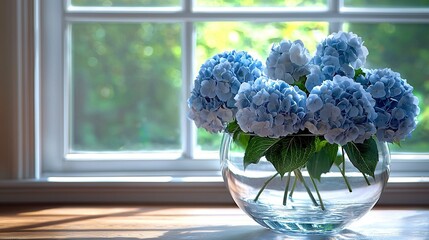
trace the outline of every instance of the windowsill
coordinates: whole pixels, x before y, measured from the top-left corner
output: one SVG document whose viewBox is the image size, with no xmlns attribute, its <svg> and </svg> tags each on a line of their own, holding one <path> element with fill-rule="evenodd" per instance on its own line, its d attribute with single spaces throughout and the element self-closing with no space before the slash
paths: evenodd
<svg viewBox="0 0 429 240">
<path fill-rule="evenodd" d="M 148 176 L 93 176 L 67 176 L 53 175 L 37 180 L 18 180 L 0 181 L 0 203 L 100 203 L 199 203 L 216 204 L 233 203 L 219 172 L 208 172 L 205 176 L 184 174 Z M 427 205 L 429 201 L 429 176 L 416 176 L 401 174 L 393 174 L 390 178 L 377 205 Z"/>
</svg>

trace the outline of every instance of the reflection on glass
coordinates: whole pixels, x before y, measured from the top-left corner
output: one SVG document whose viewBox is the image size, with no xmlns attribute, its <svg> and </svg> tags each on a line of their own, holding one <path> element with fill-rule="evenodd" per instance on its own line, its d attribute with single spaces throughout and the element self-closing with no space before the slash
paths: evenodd
<svg viewBox="0 0 429 240">
<path fill-rule="evenodd" d="M 152 23 L 133 24 L 91 23 L 74 23 L 72 27 L 71 57 L 72 61 L 71 77 L 70 146 L 72 151 L 108 151 L 163 150 L 180 149 L 180 114 L 179 110 L 181 82 L 181 59 L 180 36 L 181 28 L 180 24 Z"/>
<path fill-rule="evenodd" d="M 347 7 L 389 7 L 393 8 L 406 7 L 429 7 L 429 0 L 412 0 L 414 1 L 406 0 L 376 0 L 378 1 L 370 0 L 344 0 L 344 6 Z"/>
<path fill-rule="evenodd" d="M 281 0 L 252 0 L 248 1 L 236 0 L 196 0 L 196 6 L 199 7 L 306 7 L 327 6 L 327 0 L 308 0 L 304 1 L 300 0 L 287 0 L 289 1 Z"/>
<path fill-rule="evenodd" d="M 100 7 L 163 7 L 180 6 L 180 0 L 161 0 L 163 1 L 157 0 L 71 0 L 71 5 L 73 6 L 77 6 Z"/>
<path fill-rule="evenodd" d="M 412 137 L 405 140 L 401 145 L 402 147 L 391 145 L 391 151 L 412 152 L 427 152 L 429 148 L 429 106 L 429 76 L 429 70 L 428 66 L 429 60 L 429 48 L 428 44 L 429 40 L 428 24 L 399 24 L 381 23 L 377 24 L 359 23 L 350 23 L 343 26 L 345 30 L 354 32 L 363 38 L 370 53 L 366 65 L 367 68 L 383 68 L 387 66 L 393 70 L 400 73 L 414 88 L 414 94 L 419 98 L 421 112 L 416 130 L 412 133 Z"/>
<path fill-rule="evenodd" d="M 269 51 L 272 43 L 281 41 L 283 39 L 294 40 L 301 39 L 312 54 L 315 51 L 317 42 L 323 39 L 328 33 L 328 23 L 317 22 L 269 23 L 230 22 L 205 22 L 196 24 L 197 38 L 196 60 L 197 64 L 197 72 L 201 65 L 208 58 L 220 52 L 234 49 L 247 51 L 254 57 L 259 59 L 264 63 Z M 203 129 L 198 129 L 197 150 L 219 150 L 221 135 L 209 134 Z"/>
</svg>

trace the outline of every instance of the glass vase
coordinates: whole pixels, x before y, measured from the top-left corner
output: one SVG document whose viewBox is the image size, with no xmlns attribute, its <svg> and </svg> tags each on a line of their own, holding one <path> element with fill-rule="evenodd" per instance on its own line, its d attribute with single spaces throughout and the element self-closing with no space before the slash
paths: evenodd
<svg viewBox="0 0 429 240">
<path fill-rule="evenodd" d="M 230 135 L 225 133 L 223 137 L 220 152 L 222 175 L 232 197 L 236 203 L 242 210 L 259 224 L 267 228 L 278 232 L 296 234 L 319 234 L 336 233 L 371 210 L 378 200 L 388 179 L 390 170 L 390 156 L 388 147 L 386 143 L 377 142 L 379 160 L 375 171 L 374 178 L 364 175 L 353 166 L 346 153 L 344 157 L 345 171 L 341 170 L 342 166 L 333 165 L 328 173 L 322 174 L 320 181 L 310 177 L 305 166 L 298 170 L 284 176 L 276 175 L 276 171 L 272 164 L 262 157 L 258 164 L 251 164 L 244 169 L 243 161 L 244 150 L 234 144 Z M 339 153 L 343 152 L 339 147 Z"/>
</svg>

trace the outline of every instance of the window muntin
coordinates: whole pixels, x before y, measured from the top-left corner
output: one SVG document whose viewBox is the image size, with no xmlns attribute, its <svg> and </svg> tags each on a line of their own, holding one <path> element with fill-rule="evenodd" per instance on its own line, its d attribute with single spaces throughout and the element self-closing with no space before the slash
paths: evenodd
<svg viewBox="0 0 429 240">
<path fill-rule="evenodd" d="M 411 1 L 405 0 L 379 0 L 375 1 L 371 0 L 344 0 L 344 6 L 347 7 L 353 7 L 382 8 L 418 8 L 425 7 L 425 8 L 429 7 L 429 1 L 427 0 L 415 0 Z"/>
<path fill-rule="evenodd" d="M 283 8 L 290 7 L 322 7 L 326 6 L 327 2 L 326 0 L 309 0 L 305 1 L 295 0 L 284 1 L 274 0 L 256 0 L 248 1 L 226 0 L 196 0 L 195 5 L 198 7 L 223 7 L 221 8 L 230 7 L 228 8 L 237 7 L 250 7 L 254 8 L 259 7 L 285 7 Z"/>
<path fill-rule="evenodd" d="M 71 6 L 88 7 L 165 7 L 180 6 L 180 0 L 161 0 L 163 1 L 157 0 L 71 0 L 70 3 Z"/>
</svg>

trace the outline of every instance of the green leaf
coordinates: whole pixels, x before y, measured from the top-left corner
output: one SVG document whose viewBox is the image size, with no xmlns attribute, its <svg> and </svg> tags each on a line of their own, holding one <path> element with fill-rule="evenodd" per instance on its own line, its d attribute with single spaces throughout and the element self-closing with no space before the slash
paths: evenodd
<svg viewBox="0 0 429 240">
<path fill-rule="evenodd" d="M 338 155 L 338 157 L 337 155 L 334 161 L 334 164 L 338 166 L 339 166 L 343 163 L 343 159 L 342 155 Z"/>
<path fill-rule="evenodd" d="M 245 153 L 243 161 L 244 161 L 244 166 L 245 168 L 249 165 L 253 163 L 255 164 L 259 162 L 260 158 L 265 155 L 268 150 L 275 144 L 282 139 L 278 138 L 271 138 L 265 137 L 253 136 L 248 143 Z"/>
<path fill-rule="evenodd" d="M 332 166 L 336 159 L 338 151 L 338 145 L 336 144 L 325 143 L 324 147 L 321 148 L 320 151 L 315 152 L 310 158 L 307 163 L 307 169 L 311 177 L 312 177 L 319 180 L 320 181 L 321 174 L 329 172 Z M 317 149 L 317 144 L 316 147 Z"/>
<path fill-rule="evenodd" d="M 232 134 L 234 143 L 238 146 L 244 149 L 246 149 L 247 146 L 250 139 L 250 135 L 242 131 L 237 121 L 233 121 L 228 124 L 226 128 L 226 132 Z"/>
<path fill-rule="evenodd" d="M 315 140 L 316 148 L 315 152 L 319 152 L 328 142 L 328 141 L 324 139 L 325 140 L 322 140 L 318 137 L 317 136 Z"/>
<path fill-rule="evenodd" d="M 305 86 L 305 83 L 307 79 L 306 76 L 301 76 L 298 81 L 295 82 L 291 85 L 296 86 L 298 86 L 299 89 L 303 91 L 307 94 L 309 94 L 309 93 Z"/>
<path fill-rule="evenodd" d="M 251 137 L 250 135 L 245 133 L 240 129 L 238 130 L 236 130 L 233 135 L 233 140 L 235 144 L 243 149 L 246 149 L 248 145 L 249 141 Z"/>
<path fill-rule="evenodd" d="M 378 161 L 379 161 L 378 156 L 378 151 L 376 143 L 373 138 L 366 139 L 362 144 L 350 142 L 343 146 L 350 160 L 355 167 L 361 172 L 370 176 L 374 178 L 374 174 Z"/>
<path fill-rule="evenodd" d="M 360 75 L 366 76 L 365 75 L 364 71 L 360 68 L 356 70 L 355 69 L 355 74 L 354 78 L 356 81 L 356 78 Z"/>
<path fill-rule="evenodd" d="M 286 137 L 284 138 L 266 151 L 266 156 L 267 160 L 271 162 L 279 174 L 283 177 L 285 173 L 290 172 L 305 165 L 309 159 L 315 151 L 315 141 L 314 137 L 307 137 L 302 136 L 298 137 Z"/>
<path fill-rule="evenodd" d="M 234 121 L 229 123 L 226 128 L 226 132 L 230 133 L 234 133 L 236 131 L 240 129 L 241 130 L 239 126 L 237 121 L 236 120 Z"/>
<path fill-rule="evenodd" d="M 398 147 L 402 147 L 401 144 L 401 142 L 399 141 L 395 141 L 392 143 L 398 146 Z"/>
</svg>

